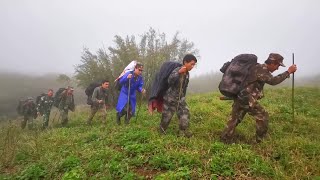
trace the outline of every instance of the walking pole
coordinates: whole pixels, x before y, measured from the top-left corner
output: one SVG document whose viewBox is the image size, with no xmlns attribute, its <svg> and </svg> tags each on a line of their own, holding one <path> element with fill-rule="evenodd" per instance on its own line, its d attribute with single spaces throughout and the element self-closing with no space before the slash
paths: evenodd
<svg viewBox="0 0 320 180">
<path fill-rule="evenodd" d="M 128 94 L 127 103 L 127 120 L 129 117 L 129 113 L 130 101 L 129 103 L 130 97 L 130 88 L 132 76 L 129 80 Z"/>
<path fill-rule="evenodd" d="M 61 104 L 61 99 L 60 99 L 57 109 L 58 109 L 55 114 L 53 119 L 52 120 L 52 126 L 54 124 L 56 117 L 56 116 L 58 113 L 59 111 L 59 117 L 58 122 L 59 124 L 60 114 L 59 108 Z M 49 119 L 50 119 L 50 118 L 49 117 Z"/>
<path fill-rule="evenodd" d="M 294 72 L 292 75 L 292 118 L 293 122 L 295 118 L 295 114 L 294 99 Z M 292 53 L 292 63 L 294 64 L 295 63 L 294 60 L 294 53 Z"/>
<path fill-rule="evenodd" d="M 178 99 L 179 97 L 176 109 L 177 112 L 179 107 L 179 106 L 182 93 L 182 87 L 184 80 L 184 76 L 186 75 L 182 75 L 180 78 L 180 84 L 179 95 Z"/>
</svg>

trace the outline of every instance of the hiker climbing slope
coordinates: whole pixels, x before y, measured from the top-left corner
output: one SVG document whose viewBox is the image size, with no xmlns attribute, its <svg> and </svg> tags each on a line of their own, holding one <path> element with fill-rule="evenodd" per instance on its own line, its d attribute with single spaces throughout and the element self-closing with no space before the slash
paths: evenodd
<svg viewBox="0 0 320 180">
<path fill-rule="evenodd" d="M 285 79 L 290 77 L 290 74 L 294 73 L 297 69 L 296 65 L 294 64 L 288 68 L 288 70 L 274 77 L 271 73 L 278 70 L 279 66 L 286 67 L 283 63 L 283 58 L 280 54 L 274 53 L 270 53 L 268 58 L 263 65 L 258 63 L 251 67 L 248 73 L 248 77 L 244 79 L 245 83 L 242 83 L 242 87 L 239 92 L 234 98 L 234 102 L 232 106 L 232 112 L 226 127 L 222 133 L 221 140 L 225 142 L 230 142 L 234 133 L 236 127 L 243 119 L 246 113 L 254 117 L 256 121 L 256 141 L 260 142 L 266 135 L 268 128 L 269 113 L 259 104 L 258 100 L 264 97 L 263 88 L 266 83 L 270 85 L 276 85 L 284 81 Z M 233 68 L 232 63 L 224 70 L 226 70 L 224 74 L 228 76 L 228 71 L 232 69 L 238 69 L 234 67 Z M 240 55 L 236 57 L 233 59 L 237 59 Z"/>
</svg>

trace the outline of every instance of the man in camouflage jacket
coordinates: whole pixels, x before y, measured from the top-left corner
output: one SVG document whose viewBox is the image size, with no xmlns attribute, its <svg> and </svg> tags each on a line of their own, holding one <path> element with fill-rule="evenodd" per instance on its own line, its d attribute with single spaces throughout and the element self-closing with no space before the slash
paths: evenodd
<svg viewBox="0 0 320 180">
<path fill-rule="evenodd" d="M 283 57 L 279 54 L 275 53 L 271 53 L 267 59 L 264 64 L 257 64 L 252 70 L 252 72 L 249 76 L 246 81 L 247 86 L 241 90 L 234 102 L 232 106 L 232 112 L 226 127 L 222 133 L 221 140 L 225 142 L 230 142 L 234 133 L 236 127 L 243 119 L 246 113 L 254 117 L 256 121 L 256 141 L 261 142 L 262 138 L 266 135 L 268 128 L 268 124 L 269 116 L 267 111 L 259 104 L 258 100 L 264 97 L 263 88 L 266 83 L 270 85 L 276 85 L 282 82 L 287 78 L 289 78 L 291 74 L 295 72 L 297 68 L 296 65 L 293 65 L 288 68 L 288 70 L 274 77 L 271 73 L 278 70 L 279 66 L 286 67 L 283 63 Z"/>
<path fill-rule="evenodd" d="M 61 121 L 62 126 L 66 126 L 68 123 L 68 114 L 69 110 L 73 111 L 74 113 L 75 107 L 74 98 L 73 94 L 74 88 L 72 87 L 67 87 L 59 96 L 58 98 L 59 102 L 58 108 L 60 113 Z"/>
<path fill-rule="evenodd" d="M 164 102 L 161 122 L 160 123 L 160 127 L 159 132 L 165 134 L 171 120 L 176 111 L 179 121 L 179 135 L 187 137 L 191 137 L 192 133 L 187 130 L 189 126 L 189 120 L 190 116 L 189 109 L 186 102 L 186 94 L 187 88 L 189 81 L 189 72 L 195 65 L 197 61 L 196 57 L 191 54 L 187 54 L 183 59 L 183 67 L 178 67 L 171 72 L 168 79 L 169 88 L 166 92 L 164 96 Z"/>
<path fill-rule="evenodd" d="M 52 106 L 54 102 L 53 95 L 53 90 L 51 89 L 49 89 L 47 94 L 46 95 L 41 97 L 39 103 L 37 105 L 37 109 L 38 115 L 42 115 L 43 117 L 43 128 L 47 128 L 48 127 L 50 115 Z"/>
</svg>

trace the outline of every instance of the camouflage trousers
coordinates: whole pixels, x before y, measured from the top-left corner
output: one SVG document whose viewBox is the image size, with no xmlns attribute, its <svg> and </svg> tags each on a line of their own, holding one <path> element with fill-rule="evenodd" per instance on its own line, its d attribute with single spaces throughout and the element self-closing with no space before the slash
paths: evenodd
<svg viewBox="0 0 320 180">
<path fill-rule="evenodd" d="M 251 106 L 243 104 L 236 99 L 233 104 L 232 109 L 231 115 L 228 122 L 226 127 L 222 133 L 221 137 L 224 141 L 225 140 L 232 138 L 233 135 L 236 127 L 243 119 L 246 114 L 247 113 L 255 118 L 256 122 L 256 134 L 257 138 L 262 138 L 266 135 L 268 128 L 268 122 L 269 116 L 267 111 L 257 102 L 255 102 L 253 106 L 252 104 Z"/>
<path fill-rule="evenodd" d="M 43 114 L 43 128 L 47 128 L 49 123 L 50 113 L 51 112 L 45 112 L 47 113 Z"/>
<path fill-rule="evenodd" d="M 21 123 L 21 127 L 23 130 L 26 126 L 28 122 L 28 128 L 31 129 L 29 128 L 33 125 L 33 121 L 34 117 L 33 115 L 24 115 L 24 118 L 22 122 Z"/>
<path fill-rule="evenodd" d="M 163 107 L 162 118 L 160 124 L 160 130 L 164 132 L 165 132 L 168 127 L 171 120 L 175 112 L 176 112 L 179 120 L 179 130 L 186 131 L 189 126 L 189 120 L 190 116 L 189 109 L 186 102 L 185 101 L 185 97 L 182 97 L 178 104 L 178 97 L 174 97 L 167 95 L 165 96 L 164 97 L 164 103 Z"/>
<path fill-rule="evenodd" d="M 61 120 L 61 122 L 62 126 L 66 126 L 68 123 L 68 111 L 69 113 L 68 109 L 59 109 Z"/>
<path fill-rule="evenodd" d="M 103 106 L 104 107 L 100 107 L 92 106 L 91 108 L 91 112 L 87 120 L 87 124 L 91 125 L 92 121 L 93 118 L 98 111 L 100 112 L 99 120 L 100 119 L 102 119 L 102 121 L 105 125 L 106 124 L 106 120 L 107 112 L 105 107 Z"/>
</svg>

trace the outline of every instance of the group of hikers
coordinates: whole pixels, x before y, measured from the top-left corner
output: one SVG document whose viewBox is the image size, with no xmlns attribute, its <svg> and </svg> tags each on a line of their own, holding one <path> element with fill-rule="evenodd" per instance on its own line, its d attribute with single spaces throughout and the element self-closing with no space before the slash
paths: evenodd
<svg viewBox="0 0 320 180">
<path fill-rule="evenodd" d="M 43 116 L 43 123 L 42 128 L 48 128 L 51 111 L 53 105 L 59 109 L 59 118 L 61 121 L 62 126 L 66 126 L 68 123 L 68 114 L 69 110 L 74 112 L 75 106 L 73 94 L 74 88 L 69 86 L 66 88 L 61 88 L 56 92 L 55 97 L 53 89 L 49 89 L 47 93 L 44 93 L 36 97 L 36 101 L 31 97 L 29 97 L 25 100 L 20 100 L 18 104 L 17 110 L 18 114 L 22 115 L 23 117 L 21 124 L 23 130 L 26 126 L 28 122 L 30 128 L 32 128 L 33 120 L 39 116 Z"/>
<path fill-rule="evenodd" d="M 256 141 L 259 142 L 267 135 L 269 114 L 257 100 L 263 98 L 263 90 L 265 83 L 275 86 L 291 76 L 297 69 L 295 64 L 291 65 L 288 70 L 276 76 L 271 74 L 281 66 L 285 67 L 282 55 L 275 53 L 270 53 L 266 61 L 262 64 L 257 62 L 257 57 L 253 54 L 242 54 L 237 56 L 230 61 L 224 64 L 220 71 L 224 74 L 219 85 L 220 92 L 226 97 L 223 98 L 233 100 L 232 111 L 226 126 L 221 135 L 221 140 L 227 143 L 232 141 L 236 126 L 242 121 L 246 113 L 254 117 L 256 121 Z M 197 58 L 192 54 L 188 54 L 183 57 L 182 63 L 175 61 L 168 61 L 163 63 L 156 75 L 151 88 L 148 107 L 150 113 L 157 109 L 162 115 L 159 127 L 159 134 L 166 134 L 167 129 L 174 114 L 176 113 L 179 120 L 179 136 L 190 137 L 193 135 L 189 130 L 189 125 L 190 115 L 189 108 L 186 102 L 186 94 L 189 81 L 189 72 L 193 69 L 197 62 Z M 143 88 L 144 82 L 142 75 L 144 66 L 140 62 L 132 61 L 124 70 L 115 82 L 118 86 L 120 91 L 116 108 L 116 123 L 120 126 L 122 117 L 125 116 L 124 123 L 129 124 L 131 117 L 135 115 L 136 107 L 136 91 L 145 94 L 146 90 Z M 68 87 L 57 93 L 53 99 L 53 90 L 49 89 L 48 93 L 44 95 L 38 100 L 23 111 L 24 117 L 22 124 L 23 129 L 28 121 L 38 115 L 43 115 L 43 128 L 48 127 L 49 119 L 51 108 L 54 104 L 59 110 L 62 124 L 64 127 L 68 122 L 68 110 L 74 111 L 73 87 Z M 92 120 L 97 112 L 101 112 L 104 125 L 106 123 L 107 109 L 109 108 L 108 99 L 109 80 L 103 80 L 101 83 L 89 86 L 85 91 L 88 97 L 87 104 L 91 105 L 91 112 L 87 120 L 88 125 L 92 125 Z M 25 102 L 32 102 L 32 98 L 28 98 Z"/>
</svg>

